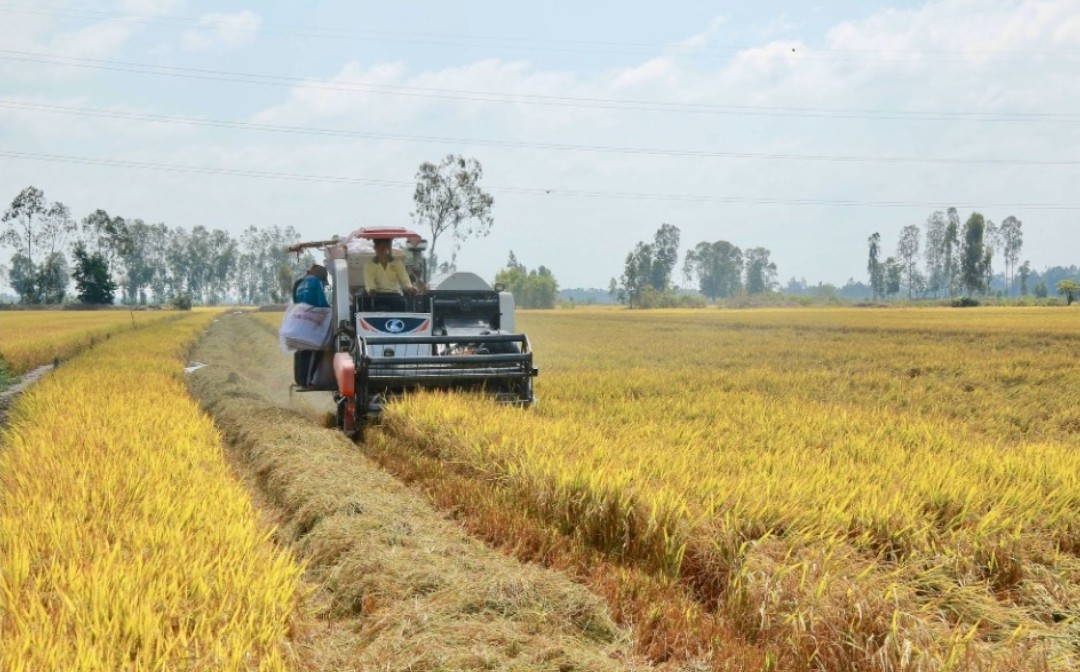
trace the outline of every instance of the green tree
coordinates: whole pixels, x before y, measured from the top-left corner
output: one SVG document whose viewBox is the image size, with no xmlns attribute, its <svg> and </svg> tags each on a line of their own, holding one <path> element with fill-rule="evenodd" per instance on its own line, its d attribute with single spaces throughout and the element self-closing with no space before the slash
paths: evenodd
<svg viewBox="0 0 1080 672">
<path fill-rule="evenodd" d="M 643 242 L 639 242 L 633 251 L 627 254 L 624 264 L 624 271 L 618 282 L 617 287 L 616 297 L 620 302 L 625 303 L 631 308 L 641 304 L 641 298 L 645 289 L 650 286 L 652 259 L 652 246 Z"/>
<path fill-rule="evenodd" d="M 421 163 L 417 173 L 412 218 L 417 225 L 427 227 L 430 231 L 429 257 L 433 265 L 437 263 L 436 245 L 440 235 L 449 234 L 454 242 L 451 264 L 456 257 L 461 241 L 472 236 L 486 237 L 495 222 L 491 213 L 494 198 L 478 185 L 484 173 L 478 160 L 451 154 L 446 156 L 438 165 L 428 162 Z"/>
<path fill-rule="evenodd" d="M 225 230 L 215 229 L 210 233 L 210 243 L 212 252 L 208 270 L 207 287 L 207 302 L 211 305 L 218 305 L 229 292 L 235 281 L 238 256 L 238 243 Z"/>
<path fill-rule="evenodd" d="M 12 258 L 11 268 L 8 273 L 11 286 L 14 292 L 20 296 L 20 302 L 27 304 L 34 304 L 38 303 L 36 276 L 35 270 L 27 257 L 21 252 L 17 252 Z"/>
<path fill-rule="evenodd" d="M 283 229 L 275 225 L 263 230 L 251 225 L 240 236 L 233 261 L 235 268 L 233 281 L 241 301 L 253 305 L 271 302 L 280 303 L 286 300 L 291 292 L 291 281 L 287 283 L 284 292 L 278 278 L 279 270 L 285 264 L 293 278 L 298 277 L 316 260 L 308 251 L 296 256 L 289 254 L 286 247 L 300 241 L 300 234 L 290 225 Z"/>
<path fill-rule="evenodd" d="M 870 279 L 870 283 L 875 299 L 882 297 L 885 293 L 885 279 L 884 266 L 880 260 L 881 244 L 880 246 L 881 238 L 880 233 L 876 232 L 869 237 L 868 242 L 869 248 L 867 269 Z"/>
<path fill-rule="evenodd" d="M 1071 279 L 1064 279 L 1057 282 L 1056 287 L 1057 292 L 1066 298 L 1067 305 L 1071 305 L 1074 299 L 1080 292 L 1080 284 Z"/>
<path fill-rule="evenodd" d="M 1009 216 L 1004 219 L 999 230 L 999 234 L 1006 268 L 1006 294 L 1009 295 L 1012 291 L 1019 258 L 1023 242 L 1022 221 L 1013 216 Z"/>
<path fill-rule="evenodd" d="M 276 303 L 283 303 L 292 298 L 292 291 L 294 280 L 297 274 L 293 270 L 288 262 L 281 262 L 276 266 L 275 285 L 271 293 L 271 299 Z"/>
<path fill-rule="evenodd" d="M 1025 260 L 1025 262 L 1020 266 L 1018 270 L 1021 282 L 1021 295 L 1025 297 L 1028 293 L 1028 281 L 1031 274 L 1030 260 Z"/>
<path fill-rule="evenodd" d="M 926 224 L 925 255 L 927 283 L 927 290 L 932 294 L 936 295 L 947 291 L 946 269 L 945 261 L 947 257 L 946 246 L 946 238 L 947 220 L 944 212 L 936 211 L 928 217 Z"/>
<path fill-rule="evenodd" d="M 45 256 L 43 263 L 39 270 L 38 277 L 39 289 L 43 301 L 47 303 L 59 303 L 64 300 L 70 280 L 69 266 L 64 253 L 68 245 L 68 239 L 77 232 L 77 224 L 66 205 L 59 202 L 55 202 L 50 205 L 47 215 L 39 221 L 41 242 L 40 246 Z"/>
<path fill-rule="evenodd" d="M 519 263 L 513 251 L 510 251 L 508 261 L 506 267 L 497 272 L 495 279 L 495 283 L 503 286 L 514 295 L 516 304 L 519 306 L 525 293 L 525 290 L 528 279 L 528 270 L 523 264 Z"/>
<path fill-rule="evenodd" d="M 678 227 L 664 222 L 655 233 L 652 245 L 652 258 L 650 266 L 650 286 L 658 292 L 667 292 L 671 287 L 671 278 L 678 261 L 678 249 L 681 233 Z"/>
<path fill-rule="evenodd" d="M 72 274 L 75 280 L 78 298 L 81 303 L 100 305 L 111 305 L 114 301 L 114 296 L 117 285 L 111 278 L 108 262 L 104 254 L 100 251 L 88 252 L 86 246 L 81 242 L 75 245 L 73 253 L 76 263 Z"/>
<path fill-rule="evenodd" d="M 103 209 L 97 209 L 83 219 L 81 224 L 82 242 L 88 254 L 100 254 L 105 261 L 111 273 L 115 271 L 114 264 L 124 253 L 130 244 L 128 226 L 127 222 L 120 216 L 112 217 Z"/>
<path fill-rule="evenodd" d="M 916 277 L 918 273 L 917 263 L 920 247 L 920 230 L 918 225 L 913 224 L 904 227 L 901 233 L 898 245 L 897 253 L 903 265 L 909 299 L 913 298 L 916 285 Z"/>
<path fill-rule="evenodd" d="M 10 274 L 13 286 L 17 285 L 28 293 L 20 295 L 20 300 L 25 303 L 53 302 L 58 296 L 61 302 L 66 291 L 67 273 L 67 263 L 63 255 L 67 238 L 77 228 L 66 205 L 59 202 L 47 203 L 44 193 L 31 185 L 18 194 L 0 219 L 6 226 L 0 234 L 0 243 L 10 247 L 24 259 L 18 284 Z M 38 258 L 44 259 L 41 263 L 36 262 Z"/>
<path fill-rule="evenodd" d="M 18 279 L 14 274 L 10 276 L 13 287 L 23 303 L 37 303 L 39 299 L 36 285 L 34 257 L 35 247 L 40 240 L 37 223 L 47 215 L 48 206 L 43 192 L 32 185 L 20 191 L 2 217 L 2 222 L 6 225 L 0 236 L 0 243 L 12 247 L 20 257 Z M 13 261 L 13 274 L 16 265 Z"/>
<path fill-rule="evenodd" d="M 1035 285 L 1034 290 L 1034 294 L 1036 298 L 1043 299 L 1047 298 L 1049 293 L 1048 285 L 1044 279 L 1040 279 Z"/>
<path fill-rule="evenodd" d="M 949 207 L 946 214 L 947 219 L 942 246 L 945 288 L 950 299 L 954 295 L 958 286 L 959 266 L 957 252 L 960 246 L 959 234 L 960 230 L 960 221 L 958 212 L 955 207 Z"/>
<path fill-rule="evenodd" d="M 52 253 L 38 266 L 34 277 L 40 302 L 46 304 L 58 304 L 63 303 L 67 295 L 67 288 L 70 281 L 70 274 L 68 264 L 64 255 L 60 253 Z"/>
<path fill-rule="evenodd" d="M 105 264 L 105 271 L 113 286 L 113 293 L 118 285 L 115 279 L 119 276 L 118 269 L 120 260 L 125 256 L 131 243 L 127 222 L 121 217 L 112 217 L 104 209 L 97 209 L 82 219 L 81 226 L 81 235 L 74 249 L 82 249 L 83 259 L 76 258 L 76 270 L 89 263 L 85 260 L 92 258 L 99 260 Z M 86 303 L 100 303 L 97 301 L 82 301 Z M 113 299 L 111 293 L 108 303 L 112 303 Z"/>
<path fill-rule="evenodd" d="M 148 299 L 147 292 L 156 273 L 160 272 L 160 266 L 154 262 L 156 241 L 161 232 L 138 218 L 126 223 L 126 233 L 125 244 L 119 251 L 119 262 L 123 265 L 124 271 L 122 283 L 123 302 L 127 304 L 146 304 Z"/>
<path fill-rule="evenodd" d="M 522 304 L 525 308 L 548 309 L 554 308 L 558 294 L 558 284 L 551 270 L 542 265 L 536 269 L 529 271 Z"/>
<path fill-rule="evenodd" d="M 964 239 L 961 254 L 961 279 L 963 286 L 970 295 L 983 291 L 985 285 L 984 280 L 985 252 L 983 238 L 985 222 L 981 213 L 973 212 L 964 225 Z"/>
<path fill-rule="evenodd" d="M 983 239 L 984 243 L 984 250 L 982 267 L 983 277 L 983 291 L 988 294 L 990 293 L 993 276 L 993 260 L 1000 244 L 1000 236 L 998 227 L 992 220 L 986 219 L 985 223 Z"/>
<path fill-rule="evenodd" d="M 703 241 L 687 252 L 684 264 L 684 276 L 689 280 L 696 279 L 701 293 L 713 301 L 720 297 L 731 297 L 742 288 L 743 257 L 742 250 L 729 242 L 721 240 L 711 243 Z"/>
<path fill-rule="evenodd" d="M 904 267 L 902 263 L 893 257 L 888 257 L 883 265 L 885 281 L 885 294 L 889 297 L 895 297 L 901 290 Z"/>
<path fill-rule="evenodd" d="M 746 291 L 750 294 L 760 294 L 772 291 L 777 287 L 777 265 L 770 261 L 771 252 L 763 246 L 746 250 L 745 256 L 745 269 L 746 279 L 745 283 Z"/>
<path fill-rule="evenodd" d="M 212 260 L 214 251 L 211 232 L 204 225 L 197 225 L 192 228 L 191 234 L 186 238 L 187 247 L 183 252 L 185 257 L 187 273 L 185 279 L 186 290 L 196 302 L 206 302 L 208 290 L 211 278 Z"/>
<path fill-rule="evenodd" d="M 506 267 L 498 272 L 494 282 L 503 286 L 514 295 L 515 303 L 518 307 L 545 309 L 554 308 L 558 292 L 558 284 L 553 274 L 549 269 L 542 265 L 535 270 L 529 270 L 519 262 L 511 250 Z"/>
<path fill-rule="evenodd" d="M 163 297 L 172 300 L 179 296 L 186 294 L 194 300 L 193 294 L 188 284 L 189 279 L 193 275 L 191 267 L 190 250 L 190 235 L 184 227 L 178 227 L 170 230 L 167 247 L 164 252 L 165 268 L 165 292 Z"/>
</svg>

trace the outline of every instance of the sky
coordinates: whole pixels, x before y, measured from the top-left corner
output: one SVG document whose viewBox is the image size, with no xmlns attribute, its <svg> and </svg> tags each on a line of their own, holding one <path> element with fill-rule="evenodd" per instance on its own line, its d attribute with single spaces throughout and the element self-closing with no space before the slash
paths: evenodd
<svg viewBox="0 0 1080 672">
<path fill-rule="evenodd" d="M 191 0 L 114 0 L 44 3 L 0 1 L 0 200 L 5 205 L 31 184 L 81 218 L 93 210 L 178 227 L 222 228 L 237 234 L 248 226 L 293 225 L 305 239 L 323 239 L 364 226 L 411 226 L 412 187 L 419 164 L 453 153 L 478 159 L 485 170 L 481 183 L 494 197 L 494 228 L 487 238 L 463 241 L 457 267 L 492 278 L 513 250 L 521 264 L 551 268 L 562 287 L 604 287 L 621 273 L 625 254 L 665 222 L 680 227 L 683 251 L 705 240 L 768 248 L 782 284 L 792 277 L 836 284 L 866 279 L 867 237 L 880 231 L 886 252 L 893 253 L 900 230 L 950 206 L 999 222 L 1012 214 L 1024 223 L 1023 253 L 1035 269 L 1080 262 L 1080 0 L 945 0 L 926 2 L 573 2 L 517 3 L 467 0 L 459 3 L 346 1 L 214 3 Z"/>
</svg>

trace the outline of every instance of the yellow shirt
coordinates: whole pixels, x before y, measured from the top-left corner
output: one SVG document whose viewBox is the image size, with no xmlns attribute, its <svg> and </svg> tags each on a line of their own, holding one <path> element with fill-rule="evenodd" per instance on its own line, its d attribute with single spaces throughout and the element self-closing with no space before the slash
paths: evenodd
<svg viewBox="0 0 1080 672">
<path fill-rule="evenodd" d="M 391 293 L 400 294 L 404 290 L 412 289 L 412 284 L 404 265 L 400 259 L 392 259 L 385 268 L 378 262 L 377 258 L 372 258 L 364 267 L 365 288 L 368 292 Z"/>
</svg>

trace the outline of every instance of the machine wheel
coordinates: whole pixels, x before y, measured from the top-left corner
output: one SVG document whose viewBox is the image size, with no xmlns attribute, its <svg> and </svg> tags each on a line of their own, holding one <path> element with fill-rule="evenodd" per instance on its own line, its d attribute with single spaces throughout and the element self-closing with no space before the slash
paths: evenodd
<svg viewBox="0 0 1080 672">
<path fill-rule="evenodd" d="M 358 441 L 363 439 L 364 422 L 358 415 L 356 411 L 358 402 L 356 398 L 346 398 L 335 395 L 335 401 L 337 402 L 336 423 L 337 428 L 351 438 Z"/>
<path fill-rule="evenodd" d="M 524 406 L 529 406 L 534 402 L 533 383 L 533 377 L 527 377 L 518 382 L 518 396 Z"/>
</svg>

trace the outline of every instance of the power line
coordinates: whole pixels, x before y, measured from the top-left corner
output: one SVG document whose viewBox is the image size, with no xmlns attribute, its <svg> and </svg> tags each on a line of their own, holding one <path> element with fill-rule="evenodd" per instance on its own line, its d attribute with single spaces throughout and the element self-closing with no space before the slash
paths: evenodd
<svg viewBox="0 0 1080 672">
<path fill-rule="evenodd" d="M 942 203 L 897 200 L 879 201 L 852 199 L 833 200 L 808 198 L 785 199 L 770 197 L 733 197 L 687 194 L 673 194 L 528 187 L 494 186 L 488 188 L 491 192 L 550 197 L 563 197 L 703 203 L 808 206 L 914 208 L 940 208 Z M 70 164 L 101 166 L 180 173 L 211 175 L 222 175 L 304 182 L 374 186 L 412 189 L 416 184 L 407 181 L 343 176 L 327 176 L 270 171 L 191 166 L 130 160 L 44 154 L 0 149 L 0 156 L 18 159 Z M 951 203 L 956 208 L 986 208 L 990 207 L 1038 210 L 1079 211 L 1080 205 L 1045 203 Z"/>
<path fill-rule="evenodd" d="M 642 56 L 655 55 L 657 51 L 676 51 L 686 48 L 678 43 L 578 40 L 518 36 L 495 36 L 418 32 L 388 31 L 266 23 L 259 23 L 259 33 L 331 39 L 353 40 L 361 38 L 367 41 L 462 48 L 491 48 L 515 50 Z M 817 48 L 805 47 L 798 50 L 799 59 L 816 61 L 873 60 L 895 61 L 895 56 L 918 57 L 922 61 L 926 55 L 985 57 L 995 63 L 1021 63 L 1046 65 L 1046 59 L 1002 59 L 1002 55 L 1048 56 L 1057 58 L 1076 55 L 1080 52 L 1064 50 L 960 50 L 938 49 L 909 50 Z M 13 5 L 4 5 L 0 10 L 18 14 L 92 20 L 133 19 L 143 23 L 190 29 L 219 29 L 251 32 L 251 26 L 239 20 L 226 17 L 196 18 L 182 15 L 127 12 L 121 13 L 79 8 L 55 8 Z M 682 57 L 708 57 L 754 49 L 791 56 L 792 50 L 787 46 L 768 47 L 740 44 L 697 46 L 690 53 L 678 54 Z M 935 62 L 966 62 L 962 59 L 934 59 Z M 866 55 L 890 55 L 888 59 L 869 59 Z M 857 55 L 857 59 L 831 56 L 832 54 Z"/>
<path fill-rule="evenodd" d="M 361 81 L 347 82 L 334 82 L 293 77 L 147 64 L 126 61 L 60 56 L 0 48 L 0 59 L 64 66 L 237 83 L 310 88 L 396 96 L 526 105 L 660 112 L 768 116 L 784 116 L 939 121 L 1047 122 L 1068 123 L 1080 120 L 1080 113 L 1022 112 L 920 111 L 731 105 L 548 95 L 393 85 Z"/>
<path fill-rule="evenodd" d="M 839 155 L 696 150 L 532 142 L 371 132 L 223 120 L 35 103 L 0 98 L 0 108 L 39 111 L 49 113 L 216 128 L 374 140 L 390 140 L 421 143 L 439 143 L 510 148 L 658 156 L 802 161 L 905 164 L 990 165 L 1063 166 L 1080 165 L 1080 159 L 1021 159 Z"/>
</svg>

